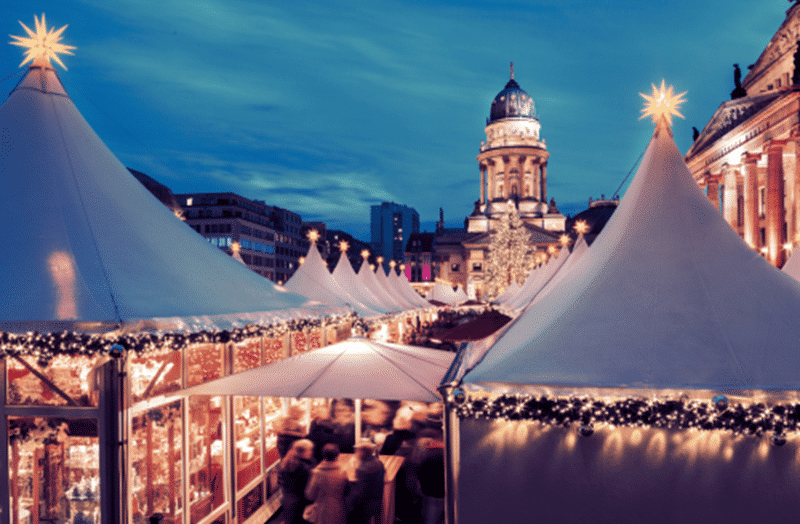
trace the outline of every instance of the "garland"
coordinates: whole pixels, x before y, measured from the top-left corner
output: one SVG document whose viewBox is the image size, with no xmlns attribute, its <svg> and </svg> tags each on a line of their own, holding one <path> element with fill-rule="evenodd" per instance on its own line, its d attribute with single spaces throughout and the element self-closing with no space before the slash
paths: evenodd
<svg viewBox="0 0 800 524">
<path fill-rule="evenodd" d="M 594 433 L 594 424 L 601 423 L 613 426 L 731 431 L 735 434 L 761 436 L 772 431 L 774 444 L 783 445 L 786 441 L 786 433 L 800 431 L 800 403 L 790 403 L 768 406 L 763 403 L 756 403 L 746 406 L 738 403 L 731 405 L 724 395 L 715 396 L 710 403 L 693 400 L 651 400 L 636 398 L 617 400 L 604 400 L 581 397 L 557 398 L 505 394 L 493 399 L 470 399 L 462 389 L 456 389 L 451 398 L 459 418 L 519 420 L 537 421 L 546 424 L 568 427 L 573 424 L 578 424 L 580 433 L 586 437 Z"/>
<path fill-rule="evenodd" d="M 139 356 L 152 352 L 170 350 L 180 350 L 192 345 L 208 343 L 239 343 L 248 339 L 264 337 L 273 338 L 289 333 L 322 327 L 323 323 L 327 326 L 334 326 L 359 320 L 357 314 L 352 312 L 342 316 L 336 316 L 325 319 L 294 319 L 270 325 L 249 324 L 243 327 L 229 330 L 211 331 L 202 331 L 191 333 L 170 333 L 92 334 L 65 331 L 54 333 L 29 332 L 24 334 L 17 334 L 5 332 L 0 332 L 0 358 L 17 355 L 35 357 L 39 366 L 44 368 L 56 355 L 81 356 L 92 357 L 98 355 L 120 356 L 123 352 L 132 352 Z"/>
</svg>

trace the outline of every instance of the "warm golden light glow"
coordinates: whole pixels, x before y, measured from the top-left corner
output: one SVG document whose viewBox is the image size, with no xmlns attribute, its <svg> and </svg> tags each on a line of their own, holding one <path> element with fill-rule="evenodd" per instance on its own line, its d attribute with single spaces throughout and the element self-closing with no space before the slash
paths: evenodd
<svg viewBox="0 0 800 524">
<path fill-rule="evenodd" d="M 234 254 L 238 254 L 240 252 L 241 248 L 240 244 L 238 241 L 234 241 L 231 245 L 231 249 Z"/>
<path fill-rule="evenodd" d="M 555 254 L 556 250 L 556 247 L 551 245 L 547 249 L 548 253 L 551 255 Z"/>
<path fill-rule="evenodd" d="M 40 21 L 34 14 L 35 26 L 35 33 L 20 21 L 18 21 L 29 37 L 10 35 L 13 40 L 9 43 L 25 48 L 25 58 L 19 67 L 31 61 L 31 67 L 50 67 L 50 60 L 53 60 L 66 70 L 67 68 L 59 58 L 58 53 L 74 55 L 71 51 L 77 48 L 70 46 L 60 43 L 62 32 L 66 29 L 67 24 L 57 30 L 53 29 L 47 30 L 44 12 Z"/>
<path fill-rule="evenodd" d="M 378 264 L 382 264 L 384 260 L 384 258 L 383 256 L 379 256 L 378 258 L 377 256 L 377 260 Z"/>
<path fill-rule="evenodd" d="M 405 271 L 405 266 L 406 268 L 405 264 L 400 264 L 400 266 L 399 267 L 401 272 L 404 271 Z"/>
<path fill-rule="evenodd" d="M 672 126 L 672 114 L 684 118 L 685 118 L 678 110 L 678 106 L 686 101 L 682 97 L 686 94 L 686 91 L 675 96 L 672 85 L 665 89 L 665 82 L 662 78 L 662 83 L 659 90 L 655 85 L 651 83 L 653 92 L 651 97 L 642 93 L 639 94 L 646 100 L 640 119 L 651 116 L 654 123 L 659 121 L 662 117 L 666 119 L 668 125 Z"/>
<path fill-rule="evenodd" d="M 589 226 L 585 221 L 581 220 L 576 222 L 573 228 L 579 235 L 583 235 L 587 233 L 589 230 Z"/>
<path fill-rule="evenodd" d="M 366 259 L 368 258 L 370 254 L 368 250 L 364 249 L 361 253 L 362 258 Z"/>
<path fill-rule="evenodd" d="M 339 243 L 339 248 L 342 253 L 346 252 L 349 248 L 349 245 L 347 241 L 343 240 L 342 239 Z"/>
<path fill-rule="evenodd" d="M 397 263 L 393 260 L 392 259 L 389 263 L 390 266 L 393 270 L 396 267 Z"/>
<path fill-rule="evenodd" d="M 300 256 L 298 260 L 300 266 L 301 265 L 305 262 L 305 257 Z"/>
<path fill-rule="evenodd" d="M 77 319 L 76 288 L 75 282 L 76 274 L 73 259 L 67 252 L 53 252 L 48 260 L 49 267 L 52 279 L 57 289 L 58 298 L 56 308 L 56 318 L 62 320 L 73 319 Z"/>
<path fill-rule="evenodd" d="M 567 246 L 571 243 L 571 241 L 570 237 L 566 234 L 562 234 L 559 239 L 559 241 L 562 247 L 566 247 Z"/>
<path fill-rule="evenodd" d="M 307 234 L 307 238 L 312 242 L 316 242 L 319 238 L 319 232 L 316 230 L 312 229 L 310 230 L 309 230 Z"/>
</svg>

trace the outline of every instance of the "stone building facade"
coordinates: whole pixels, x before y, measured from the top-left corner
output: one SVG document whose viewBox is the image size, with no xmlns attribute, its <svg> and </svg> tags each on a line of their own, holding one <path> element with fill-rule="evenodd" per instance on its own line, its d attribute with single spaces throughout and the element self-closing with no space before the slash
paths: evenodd
<svg viewBox="0 0 800 524">
<path fill-rule="evenodd" d="M 800 49 L 800 7 L 795 3 L 786 11 L 786 18 L 742 81 L 737 67 L 734 78 L 736 85 L 730 100 L 722 103 L 687 153 L 685 159 L 694 177 L 734 230 L 753 248 L 779 268 L 785 263 L 790 248 L 800 237 L 800 117 Z"/>
</svg>

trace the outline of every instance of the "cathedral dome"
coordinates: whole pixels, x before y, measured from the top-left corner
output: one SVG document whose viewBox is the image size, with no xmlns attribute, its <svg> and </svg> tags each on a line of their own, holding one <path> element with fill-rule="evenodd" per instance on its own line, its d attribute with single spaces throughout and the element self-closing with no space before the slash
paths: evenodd
<svg viewBox="0 0 800 524">
<path fill-rule="evenodd" d="M 526 118 L 535 119 L 535 106 L 533 100 L 519 85 L 513 78 L 513 67 L 512 65 L 511 78 L 502 91 L 498 93 L 492 103 L 490 114 L 489 123 L 508 118 Z"/>
</svg>

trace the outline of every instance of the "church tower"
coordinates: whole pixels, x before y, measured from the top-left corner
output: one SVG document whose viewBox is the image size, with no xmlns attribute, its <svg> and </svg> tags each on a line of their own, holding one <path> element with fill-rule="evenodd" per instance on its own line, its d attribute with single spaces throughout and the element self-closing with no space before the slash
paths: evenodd
<svg viewBox="0 0 800 524">
<path fill-rule="evenodd" d="M 480 198 L 473 213 L 468 219 L 468 232 L 486 232 L 494 229 L 492 225 L 506 210 L 509 201 L 517 205 L 523 222 L 553 231 L 563 230 L 565 220 L 555 207 L 555 202 L 547 202 L 547 163 L 549 155 L 544 140 L 540 138 L 540 124 L 536 114 L 534 100 L 515 82 L 512 62 L 510 70 L 510 79 L 503 89 L 493 100 L 485 129 L 486 140 L 481 142 L 480 153 L 477 158 L 481 175 Z"/>
</svg>

